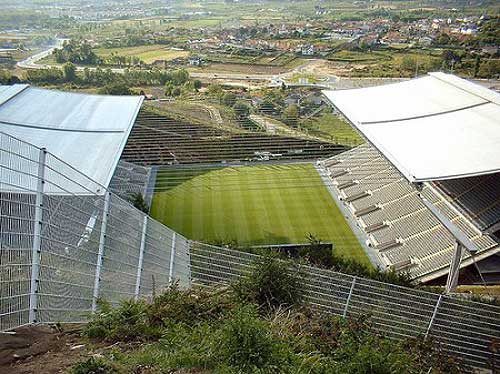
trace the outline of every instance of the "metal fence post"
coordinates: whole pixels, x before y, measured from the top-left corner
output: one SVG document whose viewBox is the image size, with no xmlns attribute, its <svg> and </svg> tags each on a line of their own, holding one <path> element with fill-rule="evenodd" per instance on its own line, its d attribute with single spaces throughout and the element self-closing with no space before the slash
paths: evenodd
<svg viewBox="0 0 500 374">
<path fill-rule="evenodd" d="M 441 303 L 443 295 L 441 294 L 440 294 L 437 301 L 432 315 L 427 329 L 424 337 L 424 341 L 428 336 L 430 332 L 434 321 L 437 314 L 438 309 Z"/>
<path fill-rule="evenodd" d="M 168 283 L 170 287 L 173 283 L 175 259 L 176 243 L 176 234 L 177 233 L 173 232 L 171 247 L 170 259 L 169 270 L 169 278 Z"/>
<path fill-rule="evenodd" d="M 41 234 L 43 210 L 43 195 L 44 193 L 46 156 L 47 152 L 45 148 L 41 148 L 39 152 L 38 164 L 37 181 L 35 204 L 34 229 L 32 243 L 31 273 L 30 286 L 29 315 L 29 323 L 36 323 L 37 321 L 38 298 L 40 269 L 41 245 Z"/>
<path fill-rule="evenodd" d="M 98 254 L 96 266 L 95 278 L 94 285 L 92 303 L 92 313 L 95 313 L 97 306 L 97 301 L 99 297 L 102 265 L 105 244 L 106 236 L 107 225 L 109 214 L 111 193 L 106 192 L 104 198 L 104 207 L 102 219 L 100 237 L 98 250 Z"/>
<path fill-rule="evenodd" d="M 139 297 L 140 289 L 141 278 L 143 265 L 144 252 L 145 248 L 146 233 L 147 229 L 148 217 L 146 214 L 144 217 L 142 228 L 142 231 L 140 247 L 139 259 L 138 264 L 136 281 L 135 292 L 135 300 L 137 301 Z"/>
<path fill-rule="evenodd" d="M 347 315 L 348 309 L 350 302 L 354 289 L 356 282 L 357 277 L 355 276 L 354 275 L 352 282 L 349 293 L 343 313 L 343 315 L 344 319 Z"/>
</svg>

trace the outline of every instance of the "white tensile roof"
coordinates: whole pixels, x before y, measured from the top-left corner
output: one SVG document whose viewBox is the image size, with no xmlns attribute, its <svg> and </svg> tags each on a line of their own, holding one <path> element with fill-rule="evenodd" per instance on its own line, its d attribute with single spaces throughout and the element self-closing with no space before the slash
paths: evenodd
<svg viewBox="0 0 500 374">
<path fill-rule="evenodd" d="M 127 140 L 143 100 L 142 96 L 105 96 L 65 92 L 35 88 L 28 85 L 15 85 L 13 86 L 0 86 L 0 131 L 41 148 L 45 147 L 48 151 L 104 187 L 108 186 Z M 89 187 L 95 190 L 95 183 L 89 182 Z"/>
<path fill-rule="evenodd" d="M 419 182 L 460 178 L 500 172 L 500 94 L 450 74 L 438 73 L 430 73 L 426 76 L 399 83 L 367 88 L 323 92 L 333 104 L 410 182 Z"/>
</svg>

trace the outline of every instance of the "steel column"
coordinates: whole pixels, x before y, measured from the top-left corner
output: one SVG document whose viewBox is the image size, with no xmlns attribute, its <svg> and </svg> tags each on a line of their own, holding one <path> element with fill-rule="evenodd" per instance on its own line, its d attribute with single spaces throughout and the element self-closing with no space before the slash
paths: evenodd
<svg viewBox="0 0 500 374">
<path fill-rule="evenodd" d="M 102 265 L 105 245 L 107 225 L 108 220 L 109 216 L 110 202 L 111 194 L 107 191 L 104 196 L 104 206 L 101 227 L 100 237 L 98 250 L 98 254 L 96 266 L 95 278 L 94 285 L 92 303 L 92 313 L 95 313 L 97 306 L 97 301 L 99 297 Z"/>
<path fill-rule="evenodd" d="M 426 340 L 430 332 L 434 321 L 437 314 L 438 309 L 441 303 L 443 295 L 439 295 L 439 297 L 437 301 L 434 309 L 433 314 L 430 321 L 424 337 Z"/>
<path fill-rule="evenodd" d="M 45 172 L 46 156 L 47 152 L 45 148 L 41 148 L 39 152 L 37 179 L 37 184 L 35 202 L 34 230 L 33 234 L 31 266 L 30 292 L 29 309 L 29 323 L 37 323 L 38 298 L 40 269 L 41 245 L 41 235 L 43 212 L 43 199 L 45 180 Z"/>
<path fill-rule="evenodd" d="M 168 279 L 169 286 L 171 286 L 173 282 L 174 276 L 175 256 L 176 248 L 176 234 L 177 233 L 173 232 L 171 247 L 170 259 L 169 270 L 169 281 Z"/>
<path fill-rule="evenodd" d="M 143 220 L 142 231 L 140 247 L 139 259 L 138 264 L 136 281 L 135 292 L 135 300 L 137 301 L 139 297 L 140 291 L 141 276 L 142 274 L 143 262 L 145 246 L 146 234 L 147 229 L 148 217 L 149 216 L 145 215 Z"/>
<path fill-rule="evenodd" d="M 344 310 L 343 315 L 344 319 L 347 315 L 348 309 L 350 302 L 354 289 L 356 282 L 357 277 L 355 276 L 354 275 L 352 282 L 349 293 Z"/>
<path fill-rule="evenodd" d="M 453 258 L 451 262 L 446 285 L 446 294 L 450 293 L 455 292 L 456 288 L 458 284 L 459 275 L 462 256 L 464 249 L 463 245 L 458 241 L 455 244 Z"/>
</svg>

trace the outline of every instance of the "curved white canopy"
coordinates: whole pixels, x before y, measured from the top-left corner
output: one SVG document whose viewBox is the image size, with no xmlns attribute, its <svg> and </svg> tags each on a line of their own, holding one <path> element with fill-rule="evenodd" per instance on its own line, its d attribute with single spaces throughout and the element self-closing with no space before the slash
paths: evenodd
<svg viewBox="0 0 500 374">
<path fill-rule="evenodd" d="M 427 76 L 399 83 L 367 88 L 323 92 L 327 97 L 374 146 L 411 182 L 418 182 L 460 178 L 500 172 L 500 94 L 452 75 L 441 73 L 431 73 Z"/>
<path fill-rule="evenodd" d="M 36 88 L 25 85 L 15 85 L 13 86 L 0 86 L 0 131 L 47 150 L 102 186 L 107 187 L 113 174 L 144 98 L 137 96 L 105 96 L 65 92 Z"/>
</svg>

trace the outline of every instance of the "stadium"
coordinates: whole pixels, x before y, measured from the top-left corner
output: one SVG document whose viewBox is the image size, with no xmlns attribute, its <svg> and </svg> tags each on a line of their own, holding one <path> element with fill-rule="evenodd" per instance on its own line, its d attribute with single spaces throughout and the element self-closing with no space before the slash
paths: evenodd
<svg viewBox="0 0 500 374">
<path fill-rule="evenodd" d="M 305 294 L 319 309 L 342 316 L 370 311 L 378 329 L 394 339 L 421 334 L 439 339 L 447 350 L 458 354 L 474 366 L 483 367 L 490 358 L 490 342 L 500 335 L 500 308 L 452 297 L 457 285 L 497 285 L 500 280 L 500 94 L 450 74 L 434 73 L 412 80 L 375 87 L 323 92 L 334 107 L 367 141 L 355 149 L 311 138 L 240 132 L 183 122 L 143 109 L 143 97 L 102 96 L 46 90 L 25 85 L 0 86 L 0 240 L 0 331 L 34 323 L 79 322 L 96 309 L 97 299 L 105 297 L 115 304 L 121 299 L 143 297 L 176 281 L 182 286 L 223 284 L 244 273 L 254 255 L 222 246 L 233 241 L 242 246 L 306 245 L 308 234 L 330 243 L 337 253 L 374 267 L 408 273 L 415 283 L 446 286 L 446 296 L 381 283 L 311 267 L 304 285 Z M 146 214 L 131 205 L 130 194 L 141 194 L 150 209 Z"/>
</svg>

